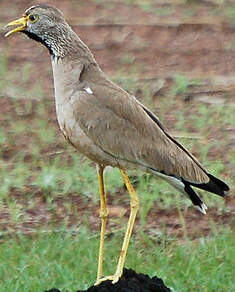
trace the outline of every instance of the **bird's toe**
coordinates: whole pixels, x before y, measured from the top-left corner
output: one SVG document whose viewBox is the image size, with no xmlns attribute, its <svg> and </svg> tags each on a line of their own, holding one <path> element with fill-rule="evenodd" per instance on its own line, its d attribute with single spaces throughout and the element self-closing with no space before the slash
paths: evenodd
<svg viewBox="0 0 235 292">
<path fill-rule="evenodd" d="M 120 277 L 121 276 L 115 275 L 111 275 L 109 276 L 108 276 L 98 279 L 94 285 L 96 286 L 101 284 L 103 282 L 108 281 L 112 281 L 112 285 L 113 284 L 117 283 Z"/>
</svg>

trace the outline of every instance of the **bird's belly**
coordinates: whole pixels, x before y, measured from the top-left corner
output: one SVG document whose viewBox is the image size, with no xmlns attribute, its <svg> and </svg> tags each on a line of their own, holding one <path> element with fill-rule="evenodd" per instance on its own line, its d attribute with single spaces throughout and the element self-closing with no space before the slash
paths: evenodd
<svg viewBox="0 0 235 292">
<path fill-rule="evenodd" d="M 78 123 L 74 117 L 73 112 L 70 106 L 63 105 L 63 108 L 57 104 L 56 107 L 57 117 L 60 129 L 64 136 L 66 140 L 80 152 L 89 158 L 97 163 L 104 165 L 110 165 L 114 167 L 120 166 L 117 161 L 116 158 L 102 150 L 101 148 L 94 144 L 92 140 L 83 132 Z"/>
</svg>

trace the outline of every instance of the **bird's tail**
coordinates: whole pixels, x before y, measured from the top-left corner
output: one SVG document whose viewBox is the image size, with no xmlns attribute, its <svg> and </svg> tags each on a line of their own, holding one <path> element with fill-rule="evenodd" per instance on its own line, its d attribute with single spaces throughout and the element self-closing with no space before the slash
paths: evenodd
<svg viewBox="0 0 235 292">
<path fill-rule="evenodd" d="M 197 209 L 204 214 L 206 214 L 207 207 L 204 203 L 200 198 L 196 192 L 192 189 L 189 183 L 185 182 L 184 183 L 184 192 L 192 202 Z"/>
<path fill-rule="evenodd" d="M 224 197 L 229 190 L 229 186 L 221 180 L 217 178 L 210 174 L 207 174 L 209 178 L 210 179 L 208 183 L 197 184 L 189 182 L 183 181 L 184 185 L 185 185 L 184 190 L 193 203 L 201 212 L 205 214 L 206 212 L 207 207 L 206 206 L 202 201 L 197 194 L 191 187 L 191 186 L 210 192 L 218 195 Z"/>
<path fill-rule="evenodd" d="M 206 183 L 197 184 L 181 179 L 161 173 L 158 172 L 153 169 L 148 169 L 149 171 L 150 172 L 164 179 L 165 180 L 181 192 L 185 194 L 192 202 L 196 208 L 200 210 L 203 214 L 206 214 L 207 207 L 203 202 L 195 191 L 192 187 L 194 187 L 213 193 L 218 195 L 224 197 L 229 190 L 229 186 L 221 180 L 220 180 L 212 175 L 207 173 L 208 176 L 210 180 Z"/>
</svg>

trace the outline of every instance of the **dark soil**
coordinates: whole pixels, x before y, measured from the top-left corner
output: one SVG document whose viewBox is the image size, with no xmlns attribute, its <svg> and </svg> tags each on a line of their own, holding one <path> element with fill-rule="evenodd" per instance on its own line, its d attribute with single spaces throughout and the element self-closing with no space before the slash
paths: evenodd
<svg viewBox="0 0 235 292">
<path fill-rule="evenodd" d="M 76 292 L 132 292 L 170 292 L 171 290 L 165 286 L 164 282 L 159 277 L 158 279 L 155 275 L 152 279 L 148 275 L 142 274 L 137 274 L 134 270 L 130 269 L 124 269 L 124 271 L 123 275 L 120 280 L 116 284 L 112 284 L 111 281 L 106 281 L 97 286 L 92 286 L 86 290 L 79 290 Z M 44 292 L 61 292 L 57 288 L 53 288 L 53 289 Z"/>
</svg>

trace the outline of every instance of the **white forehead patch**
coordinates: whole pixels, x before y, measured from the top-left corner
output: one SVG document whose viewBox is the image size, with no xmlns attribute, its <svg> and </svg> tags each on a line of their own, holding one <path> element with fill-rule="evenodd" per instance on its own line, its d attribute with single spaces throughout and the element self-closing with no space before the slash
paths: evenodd
<svg viewBox="0 0 235 292">
<path fill-rule="evenodd" d="M 93 93 L 94 92 L 90 89 L 92 88 L 86 87 L 84 89 L 88 94 L 92 95 Z"/>
<path fill-rule="evenodd" d="M 35 5 L 31 7 L 26 10 L 25 13 L 29 13 L 27 12 L 31 10 L 32 9 L 33 9 L 37 7 L 37 5 Z"/>
</svg>

